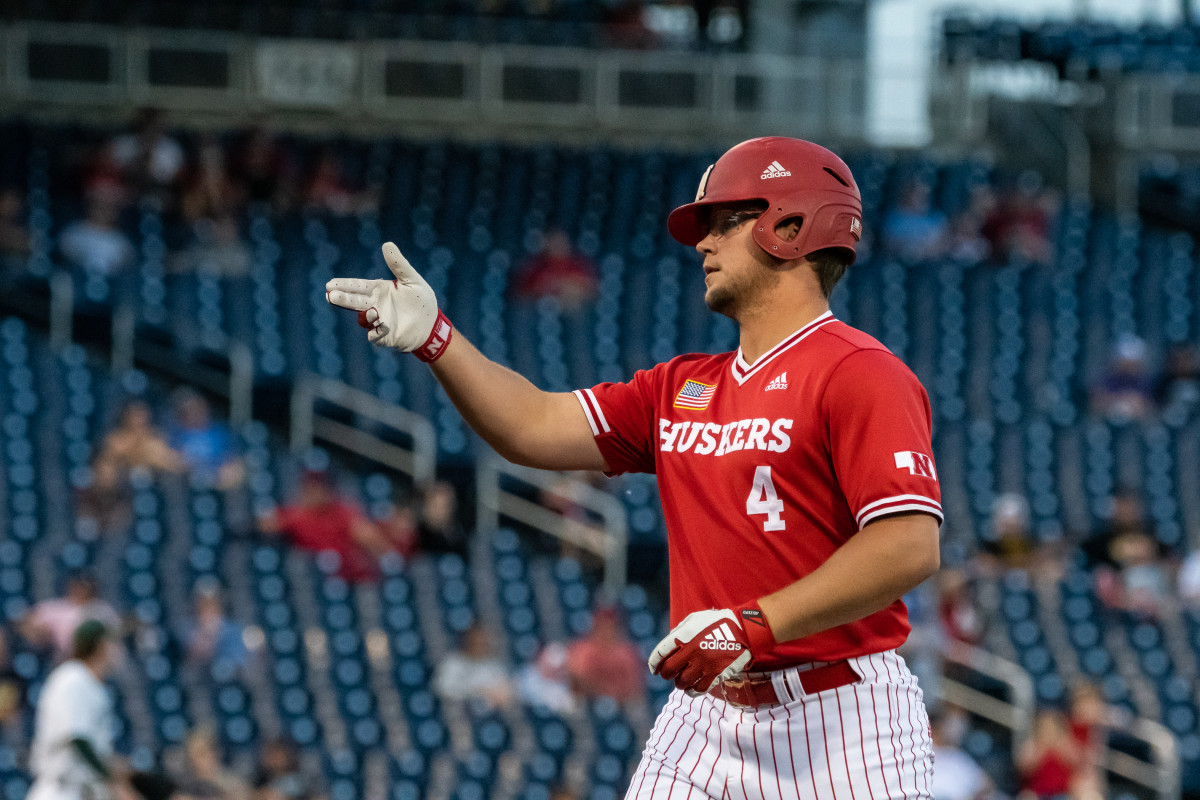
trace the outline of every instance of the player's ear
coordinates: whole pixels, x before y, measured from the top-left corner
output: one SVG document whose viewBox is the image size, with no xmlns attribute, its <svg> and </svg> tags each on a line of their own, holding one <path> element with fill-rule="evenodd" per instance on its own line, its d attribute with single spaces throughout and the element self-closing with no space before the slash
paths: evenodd
<svg viewBox="0 0 1200 800">
<path fill-rule="evenodd" d="M 777 236 L 785 242 L 791 242 L 797 237 L 800 231 L 803 221 L 802 217 L 797 216 L 785 219 L 779 222 L 776 226 L 775 231 Z"/>
</svg>

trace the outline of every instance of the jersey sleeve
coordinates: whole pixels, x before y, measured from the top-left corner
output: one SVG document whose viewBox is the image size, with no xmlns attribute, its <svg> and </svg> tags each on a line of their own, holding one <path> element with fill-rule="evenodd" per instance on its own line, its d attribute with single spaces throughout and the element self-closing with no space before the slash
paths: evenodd
<svg viewBox="0 0 1200 800">
<path fill-rule="evenodd" d="M 827 384 L 821 404 L 835 474 L 859 529 L 877 518 L 893 513 L 919 511 L 943 520 L 936 468 L 932 457 L 930 408 L 928 398 L 916 376 L 894 355 L 884 350 L 860 350 L 844 358 L 835 368 Z"/>
<path fill-rule="evenodd" d="M 654 422 L 656 410 L 655 372 L 642 370 L 636 373 L 633 379 L 626 383 L 603 383 L 588 389 L 581 389 L 574 392 L 582 407 L 596 442 L 609 468 L 610 476 L 631 472 L 655 473 L 655 443 Z"/>
</svg>

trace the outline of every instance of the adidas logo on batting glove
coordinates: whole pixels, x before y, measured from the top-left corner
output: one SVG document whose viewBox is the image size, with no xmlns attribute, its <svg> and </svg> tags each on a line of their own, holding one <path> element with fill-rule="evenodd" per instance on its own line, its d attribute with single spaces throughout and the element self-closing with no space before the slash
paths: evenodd
<svg viewBox="0 0 1200 800">
<path fill-rule="evenodd" d="M 752 644 L 764 654 L 774 646 L 774 640 L 765 618 L 756 602 L 738 609 L 713 609 L 694 612 L 688 616 L 657 644 L 647 662 L 651 672 L 674 682 L 676 687 L 694 695 L 704 693 L 748 668 L 753 661 Z"/>
</svg>

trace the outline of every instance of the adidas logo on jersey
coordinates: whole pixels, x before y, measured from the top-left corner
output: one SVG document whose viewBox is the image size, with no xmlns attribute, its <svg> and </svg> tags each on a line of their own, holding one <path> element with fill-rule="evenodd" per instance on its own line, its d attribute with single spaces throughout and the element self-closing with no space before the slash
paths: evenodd
<svg viewBox="0 0 1200 800">
<path fill-rule="evenodd" d="M 730 650 L 739 651 L 743 649 L 743 645 L 735 640 L 726 623 L 715 629 L 705 636 L 699 645 L 700 649 L 713 650 Z"/>
<path fill-rule="evenodd" d="M 779 390 L 788 389 L 787 374 L 785 371 L 770 381 L 763 391 Z"/>
<path fill-rule="evenodd" d="M 764 180 L 774 178 L 789 177 L 792 173 L 785 168 L 777 161 L 773 161 L 760 175 L 760 179 Z"/>
</svg>

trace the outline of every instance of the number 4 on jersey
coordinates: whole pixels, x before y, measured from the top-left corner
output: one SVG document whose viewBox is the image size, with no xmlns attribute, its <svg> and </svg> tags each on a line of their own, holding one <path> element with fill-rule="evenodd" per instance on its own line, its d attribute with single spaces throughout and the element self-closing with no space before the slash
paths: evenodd
<svg viewBox="0 0 1200 800">
<path fill-rule="evenodd" d="M 784 509 L 784 503 L 778 496 L 772 479 L 770 466 L 761 465 L 756 467 L 751 490 L 746 502 L 746 510 L 748 515 L 761 514 L 766 514 L 767 518 L 763 524 L 764 531 L 773 531 L 784 530 L 786 526 L 781 516 Z"/>
</svg>

